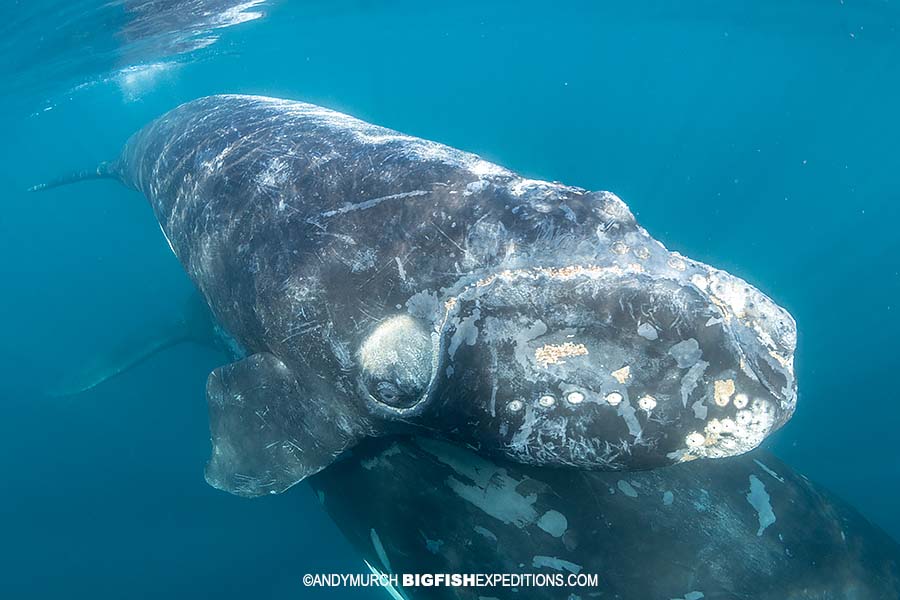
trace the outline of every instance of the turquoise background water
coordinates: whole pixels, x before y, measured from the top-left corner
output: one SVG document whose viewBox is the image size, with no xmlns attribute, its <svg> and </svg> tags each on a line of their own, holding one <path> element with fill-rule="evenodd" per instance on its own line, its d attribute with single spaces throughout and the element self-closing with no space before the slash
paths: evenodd
<svg viewBox="0 0 900 600">
<path fill-rule="evenodd" d="M 798 323 L 799 411 L 768 444 L 782 459 L 847 499 L 896 538 L 900 536 L 900 394 L 898 388 L 900 209 L 900 62 L 897 5 L 887 1 L 625 2 L 467 2 L 431 4 L 370 1 L 267 3 L 264 18 L 219 31 L 217 44 L 164 62 L 170 48 L 130 42 L 121 35 L 130 15 L 98 11 L 99 2 L 4 4 L 1 115 L 0 315 L 5 319 L 0 347 L 0 468 L 3 474 L 0 498 L 0 597 L 179 598 L 183 597 L 268 598 L 336 596 L 301 588 L 300 575 L 309 572 L 365 572 L 362 564 L 303 485 L 280 497 L 248 502 L 211 490 L 201 477 L 209 446 L 203 390 L 206 376 L 224 357 L 206 348 L 183 345 L 98 388 L 74 397 L 50 397 L 53 382 L 131 334 L 163 325 L 180 309 L 190 286 L 141 197 L 111 182 L 91 182 L 38 195 L 24 193 L 29 185 L 114 157 L 129 133 L 181 102 L 211 93 L 238 92 L 288 97 L 323 104 L 376 123 L 471 151 L 530 176 L 618 193 L 652 234 L 673 249 L 746 278 L 792 312 Z M 342 590 L 344 596 L 375 597 L 382 592 Z M 136 61 L 167 65 L 122 72 Z"/>
</svg>

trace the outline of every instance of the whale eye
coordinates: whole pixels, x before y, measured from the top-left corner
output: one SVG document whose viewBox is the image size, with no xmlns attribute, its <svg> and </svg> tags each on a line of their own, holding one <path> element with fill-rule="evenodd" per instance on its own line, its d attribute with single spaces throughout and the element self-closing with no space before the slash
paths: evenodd
<svg viewBox="0 0 900 600">
<path fill-rule="evenodd" d="M 387 404 L 396 405 L 401 395 L 401 394 L 396 385 L 390 382 L 384 381 L 376 383 L 376 397 Z"/>
<path fill-rule="evenodd" d="M 411 406 L 419 401 L 424 390 L 418 386 L 397 379 L 389 380 L 376 380 L 372 379 L 366 382 L 366 388 L 372 398 L 377 402 L 396 408 L 406 408 Z"/>
<path fill-rule="evenodd" d="M 395 408 L 408 408 L 421 401 L 428 387 L 432 374 L 432 340 L 421 324 L 407 316 L 398 316 L 383 321 L 362 344 L 358 354 L 361 370 L 361 384 L 374 401 Z"/>
</svg>

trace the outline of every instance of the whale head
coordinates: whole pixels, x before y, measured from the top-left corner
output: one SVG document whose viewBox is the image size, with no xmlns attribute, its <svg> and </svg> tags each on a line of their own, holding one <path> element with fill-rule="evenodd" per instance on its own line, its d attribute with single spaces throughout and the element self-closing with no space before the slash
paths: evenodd
<svg viewBox="0 0 900 600">
<path fill-rule="evenodd" d="M 449 301 L 444 328 L 440 390 L 445 394 L 444 414 L 460 437 L 472 436 L 474 446 L 527 463 L 610 469 L 646 469 L 703 457 L 726 457 L 751 450 L 792 415 L 797 391 L 792 369 L 797 327 L 789 314 L 745 281 L 698 263 L 692 264 L 683 262 L 660 270 L 611 263 L 508 269 L 478 280 Z"/>
</svg>

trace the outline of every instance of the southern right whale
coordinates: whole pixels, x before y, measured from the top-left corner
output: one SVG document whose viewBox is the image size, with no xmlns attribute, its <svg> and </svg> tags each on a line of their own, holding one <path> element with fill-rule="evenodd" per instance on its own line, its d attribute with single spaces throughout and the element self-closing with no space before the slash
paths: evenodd
<svg viewBox="0 0 900 600">
<path fill-rule="evenodd" d="M 211 373 L 207 388 L 213 443 L 206 479 L 215 487 L 246 496 L 280 492 L 321 469 L 365 437 L 415 431 L 457 441 L 488 454 L 530 464 L 617 470 L 647 469 L 695 459 L 724 457 L 749 451 L 792 416 L 796 398 L 793 360 L 797 329 L 789 313 L 742 279 L 669 251 L 642 228 L 616 195 L 525 178 L 466 152 L 378 127 L 318 106 L 274 98 L 228 95 L 197 99 L 168 112 L 131 137 L 118 160 L 40 188 L 90 177 L 114 177 L 145 194 L 171 247 L 225 329 L 250 355 Z"/>
<path fill-rule="evenodd" d="M 424 438 L 395 438 L 364 443 L 308 481 L 333 520 L 375 571 L 402 573 L 599 573 L 601 585 L 596 589 L 525 588 L 507 596 L 539 600 L 571 597 L 625 600 L 883 600 L 900 598 L 900 546 L 856 511 L 763 449 L 717 461 L 700 461 L 644 472 L 624 473 L 537 468 L 483 457 L 455 446 Z M 130 344 L 153 352 L 171 341 L 186 340 L 204 344 L 218 335 L 209 314 L 190 301 L 189 316 L 166 331 L 148 327 L 129 336 Z M 505 597 L 510 590 L 469 590 L 462 588 L 408 588 L 401 591 L 407 599 Z M 91 363 L 103 364 L 108 378 L 130 369 L 128 355 L 112 354 Z M 216 347 L 233 361 L 236 349 L 223 342 Z"/>
</svg>

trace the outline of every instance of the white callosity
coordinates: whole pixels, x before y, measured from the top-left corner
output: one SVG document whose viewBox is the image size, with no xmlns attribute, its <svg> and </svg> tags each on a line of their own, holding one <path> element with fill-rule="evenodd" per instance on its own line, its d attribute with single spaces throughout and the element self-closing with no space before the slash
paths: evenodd
<svg viewBox="0 0 900 600">
<path fill-rule="evenodd" d="M 649 395 L 645 395 L 640 398 L 638 402 L 640 408 L 646 411 L 652 411 L 657 405 L 656 399 Z"/>
<path fill-rule="evenodd" d="M 682 461 L 697 458 L 722 458 L 747 452 L 758 446 L 772 430 L 775 420 L 771 406 L 766 402 L 759 400 L 752 402 L 749 409 L 737 411 L 736 419 L 709 419 L 702 430 L 689 434 L 685 440 L 686 449 L 672 453 L 672 457 Z"/>
</svg>

